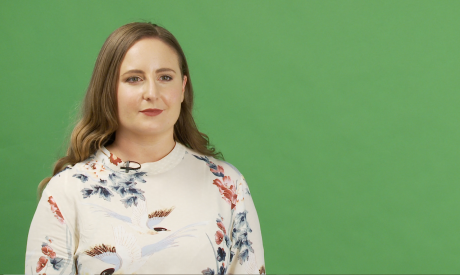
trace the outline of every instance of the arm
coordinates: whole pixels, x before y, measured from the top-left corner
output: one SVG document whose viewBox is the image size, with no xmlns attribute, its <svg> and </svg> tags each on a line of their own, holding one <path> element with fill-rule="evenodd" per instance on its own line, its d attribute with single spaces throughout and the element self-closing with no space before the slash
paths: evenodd
<svg viewBox="0 0 460 275">
<path fill-rule="evenodd" d="M 72 210 L 72 205 L 65 193 L 66 187 L 64 176 L 59 174 L 52 178 L 48 185 L 45 189 L 38 205 L 30 227 L 27 244 L 25 270 L 25 274 L 75 274 L 74 249 L 75 251 L 75 237 L 72 219 L 75 215 Z"/>
<path fill-rule="evenodd" d="M 255 207 L 247 183 L 242 175 L 238 183 L 237 190 L 238 196 L 232 219 L 233 219 L 229 234 L 232 241 L 232 246 L 230 254 L 231 260 L 228 267 L 228 273 L 233 274 L 265 274 L 265 270 L 264 253 L 261 233 L 259 221 Z"/>
</svg>

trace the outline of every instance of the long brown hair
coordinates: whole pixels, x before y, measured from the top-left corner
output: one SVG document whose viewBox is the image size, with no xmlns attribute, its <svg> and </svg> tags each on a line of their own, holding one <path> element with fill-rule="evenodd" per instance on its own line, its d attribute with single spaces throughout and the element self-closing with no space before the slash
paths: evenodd
<svg viewBox="0 0 460 275">
<path fill-rule="evenodd" d="M 115 139 L 115 134 L 118 127 L 118 118 L 116 93 L 120 67 L 126 53 L 131 46 L 143 38 L 155 38 L 162 41 L 174 49 L 178 56 L 182 77 L 187 75 L 184 100 L 181 105 L 181 110 L 178 120 L 174 126 L 174 140 L 204 155 L 223 158 L 222 154 L 210 145 L 208 136 L 198 131 L 197 127 L 192 115 L 193 101 L 193 89 L 187 61 L 182 49 L 176 38 L 167 30 L 155 24 L 135 22 L 125 25 L 114 31 L 107 39 L 103 45 L 97 58 L 92 76 L 83 102 L 81 118 L 72 132 L 66 156 L 58 160 L 54 165 L 53 176 L 60 172 L 68 165 L 73 165 L 86 159 L 103 146 L 111 144 Z M 39 199 L 51 177 L 48 177 L 41 181 L 38 187 L 38 193 Z"/>
</svg>

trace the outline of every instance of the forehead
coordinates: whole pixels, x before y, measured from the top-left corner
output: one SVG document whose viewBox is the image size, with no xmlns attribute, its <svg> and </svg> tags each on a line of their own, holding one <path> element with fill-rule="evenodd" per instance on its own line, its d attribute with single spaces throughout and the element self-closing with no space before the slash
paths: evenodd
<svg viewBox="0 0 460 275">
<path fill-rule="evenodd" d="M 171 68 L 177 70 L 179 69 L 179 59 L 175 50 L 167 44 L 160 40 L 155 38 L 145 38 L 138 41 L 132 46 L 128 50 L 121 64 L 120 72 L 133 69 L 141 69 L 147 71 L 156 70 L 160 68 Z"/>
</svg>

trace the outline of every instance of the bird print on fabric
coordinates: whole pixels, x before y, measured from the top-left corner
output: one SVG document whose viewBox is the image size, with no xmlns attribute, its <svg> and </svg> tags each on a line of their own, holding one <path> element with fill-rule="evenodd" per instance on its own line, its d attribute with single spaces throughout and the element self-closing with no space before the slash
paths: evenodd
<svg viewBox="0 0 460 275">
<path fill-rule="evenodd" d="M 184 227 L 178 230 L 169 236 L 155 243 L 140 247 L 134 235 L 126 231 L 123 226 L 114 226 L 113 229 L 115 244 L 114 246 L 105 244 L 98 245 L 90 249 L 85 251 L 85 254 L 109 264 L 113 265 L 115 267 L 103 270 L 100 274 L 108 275 L 109 274 L 132 274 L 142 267 L 149 258 L 152 255 L 166 249 L 178 246 L 177 239 L 185 237 L 195 237 L 191 232 L 196 231 L 197 227 L 207 224 L 207 222 L 199 222 Z"/>
<path fill-rule="evenodd" d="M 139 233 L 144 233 L 153 235 L 158 233 L 158 231 L 169 231 L 168 229 L 161 227 L 157 227 L 165 218 L 169 216 L 174 209 L 174 207 L 161 209 L 148 213 L 146 201 L 139 200 L 136 206 L 133 207 L 131 217 L 125 216 L 117 213 L 111 210 L 101 206 L 95 204 L 89 203 L 82 203 L 86 205 L 89 205 L 98 212 L 102 212 L 108 216 L 108 217 L 112 217 L 130 224 L 128 225 Z"/>
</svg>

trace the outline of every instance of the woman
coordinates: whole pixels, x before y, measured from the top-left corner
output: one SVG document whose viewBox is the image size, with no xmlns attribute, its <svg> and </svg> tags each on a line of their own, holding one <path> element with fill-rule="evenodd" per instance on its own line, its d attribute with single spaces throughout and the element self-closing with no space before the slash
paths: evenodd
<svg viewBox="0 0 460 275">
<path fill-rule="evenodd" d="M 206 135 L 199 132 L 192 117 L 193 93 L 188 67 L 183 51 L 174 36 L 165 29 L 151 23 L 131 23 L 119 28 L 108 37 L 99 54 L 84 102 L 82 118 L 73 131 L 67 155 L 56 163 L 53 177 L 45 179 L 39 186 L 41 198 L 30 228 L 27 248 L 25 274 L 106 274 L 201 273 L 205 274 L 244 273 L 265 273 L 263 249 L 258 218 L 244 177 L 230 164 L 217 159 L 220 155 L 210 146 Z"/>
</svg>

